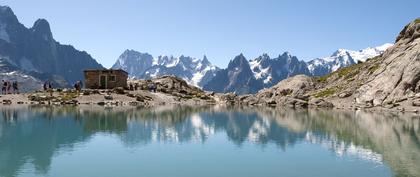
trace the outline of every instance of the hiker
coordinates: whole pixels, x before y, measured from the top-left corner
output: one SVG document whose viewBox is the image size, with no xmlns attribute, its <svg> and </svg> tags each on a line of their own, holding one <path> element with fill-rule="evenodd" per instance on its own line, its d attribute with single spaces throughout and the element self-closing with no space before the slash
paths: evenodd
<svg viewBox="0 0 420 177">
<path fill-rule="evenodd" d="M 53 83 L 52 82 L 48 82 L 48 89 L 53 89 Z"/>
<path fill-rule="evenodd" d="M 6 94 L 6 89 L 7 85 L 6 81 L 2 80 L 2 94 Z"/>
<path fill-rule="evenodd" d="M 13 91 L 14 94 L 19 94 L 18 83 L 19 82 L 15 81 L 12 83 Z"/>
<path fill-rule="evenodd" d="M 50 92 L 50 96 L 53 96 L 53 86 L 52 82 L 48 82 L 48 91 Z"/>
<path fill-rule="evenodd" d="M 45 81 L 43 87 L 44 91 L 47 91 L 48 87 L 47 89 L 48 83 L 48 81 Z"/>
<path fill-rule="evenodd" d="M 78 80 L 76 83 L 75 81 L 74 88 L 77 93 L 79 90 L 79 85 Z"/>
<path fill-rule="evenodd" d="M 10 81 L 7 81 L 7 94 L 11 94 L 12 93 L 11 90 L 11 85 Z"/>
<path fill-rule="evenodd" d="M 151 85 L 154 87 L 152 89 L 154 90 L 152 91 L 156 93 L 157 89 L 157 85 L 155 84 Z"/>
<path fill-rule="evenodd" d="M 152 92 L 156 92 L 157 88 L 155 84 L 154 83 L 150 83 L 148 87 L 149 87 L 149 91 Z"/>
<path fill-rule="evenodd" d="M 135 83 L 134 87 L 134 91 L 135 89 L 137 92 L 138 88 L 138 85 L 139 87 L 138 83 Z"/>
<path fill-rule="evenodd" d="M 134 89 L 133 84 L 131 82 L 129 85 L 129 90 L 133 91 Z"/>
<path fill-rule="evenodd" d="M 82 86 L 81 81 L 77 81 L 74 85 L 74 87 L 76 91 L 76 92 L 80 93 L 81 91 Z"/>
</svg>

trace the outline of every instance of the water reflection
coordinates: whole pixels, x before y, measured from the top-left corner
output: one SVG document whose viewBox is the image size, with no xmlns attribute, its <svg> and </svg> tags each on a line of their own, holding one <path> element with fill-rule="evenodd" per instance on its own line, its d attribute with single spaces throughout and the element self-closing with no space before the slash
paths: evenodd
<svg viewBox="0 0 420 177">
<path fill-rule="evenodd" d="M 104 109 L 100 107 L 18 107 L 14 108 L 6 107 L 0 108 L 0 176 L 17 176 L 24 166 L 29 163 L 34 166 L 36 173 L 47 174 L 51 165 L 53 156 L 59 153 L 72 151 L 78 144 L 89 141 L 91 137 L 98 133 L 116 135 L 126 147 L 132 147 L 145 146 L 153 142 L 162 142 L 187 143 L 192 141 L 205 143 L 208 138 L 217 133 L 224 133 L 229 140 L 240 148 L 244 142 L 251 142 L 262 147 L 274 143 L 279 149 L 286 151 L 300 142 L 308 142 L 321 145 L 329 149 L 338 156 L 352 156 L 380 164 L 384 163 L 390 166 L 396 176 L 420 176 L 420 130 L 420 122 L 418 117 L 413 115 L 398 115 L 386 113 L 373 113 L 357 111 L 282 110 L 246 108 L 202 107 L 175 107 L 140 108 L 124 109 L 125 108 Z"/>
</svg>

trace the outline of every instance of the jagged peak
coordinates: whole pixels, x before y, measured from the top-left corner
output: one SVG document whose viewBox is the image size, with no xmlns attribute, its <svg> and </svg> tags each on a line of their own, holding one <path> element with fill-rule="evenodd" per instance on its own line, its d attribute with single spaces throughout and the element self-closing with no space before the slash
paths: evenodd
<svg viewBox="0 0 420 177">
<path fill-rule="evenodd" d="M 290 54 L 290 53 L 286 51 L 287 52 L 282 53 L 284 54 L 279 55 L 278 59 L 279 58 L 286 58 L 286 59 L 294 57 Z"/>
<path fill-rule="evenodd" d="M 50 27 L 50 25 L 48 21 L 44 19 L 39 19 L 37 20 L 36 20 L 32 28 L 30 29 L 35 33 L 42 35 L 45 37 L 49 37 L 47 38 L 52 39 L 52 33 Z"/>
<path fill-rule="evenodd" d="M 202 61 L 203 65 L 207 65 L 211 63 L 210 62 L 207 57 L 208 56 L 204 55 Z"/>
<path fill-rule="evenodd" d="M 144 53 L 131 49 L 126 49 L 120 56 L 119 58 L 126 58 L 128 56 L 147 56 L 152 57 L 152 55 L 150 55 L 150 54 L 146 52 Z"/>
<path fill-rule="evenodd" d="M 262 59 L 270 59 L 270 57 L 267 53 L 263 53 L 260 57 Z"/>
<path fill-rule="evenodd" d="M 12 10 L 9 6 L 0 6 L 0 13 L 3 14 L 14 14 Z"/>
<path fill-rule="evenodd" d="M 345 49 L 338 49 L 338 50 L 334 52 L 331 56 L 331 57 L 338 56 L 343 56 L 350 55 L 349 50 Z"/>
<path fill-rule="evenodd" d="M 8 6 L 0 6 L 0 21 L 13 22 L 18 22 L 18 20 L 12 9 Z"/>
<path fill-rule="evenodd" d="M 249 63 L 242 53 L 239 54 L 239 55 L 234 58 L 234 59 L 229 62 L 228 67 L 229 68 L 237 67 L 242 66 L 248 66 L 249 69 Z"/>
<path fill-rule="evenodd" d="M 127 49 L 122 53 L 141 53 L 137 51 L 132 49 Z"/>
<path fill-rule="evenodd" d="M 263 54 L 254 59 L 251 59 L 250 62 L 256 61 L 260 62 L 258 61 L 266 60 L 270 60 L 271 59 L 269 55 L 267 53 L 263 53 Z"/>
</svg>

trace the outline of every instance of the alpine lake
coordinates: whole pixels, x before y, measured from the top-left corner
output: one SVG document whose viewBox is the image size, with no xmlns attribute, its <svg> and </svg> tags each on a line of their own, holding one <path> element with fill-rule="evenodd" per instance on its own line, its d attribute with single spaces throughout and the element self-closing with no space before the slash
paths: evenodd
<svg viewBox="0 0 420 177">
<path fill-rule="evenodd" d="M 155 107 L 118 107 L 108 108 L 96 106 L 62 107 L 36 106 L 0 106 L 0 177 L 35 177 L 39 176 L 56 177 L 230 177 L 371 177 L 405 176 L 420 177 L 420 115 L 410 114 L 345 110 L 301 110 L 255 107 L 222 107 L 218 106 L 206 107 L 167 106 Z"/>
</svg>

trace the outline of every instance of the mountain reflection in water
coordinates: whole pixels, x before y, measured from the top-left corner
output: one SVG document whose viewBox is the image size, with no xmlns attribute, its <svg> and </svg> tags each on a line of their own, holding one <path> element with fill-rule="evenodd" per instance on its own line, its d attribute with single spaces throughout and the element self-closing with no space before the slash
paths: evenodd
<svg viewBox="0 0 420 177">
<path fill-rule="evenodd" d="M 205 142 L 217 133 L 224 133 L 228 140 L 240 148 L 246 142 L 252 143 L 263 148 L 268 145 L 273 144 L 283 151 L 286 151 L 302 141 L 321 145 L 327 148 L 339 156 L 347 155 L 380 164 L 387 164 L 396 176 L 420 176 L 420 122 L 417 116 L 409 114 L 401 115 L 386 113 L 374 113 L 359 111 L 306 110 L 282 110 L 256 108 L 190 107 L 174 106 L 170 107 L 140 108 L 122 108 L 106 109 L 98 107 L 0 107 L 0 176 L 18 176 L 23 167 L 29 163 L 33 165 L 37 174 L 47 174 L 50 169 L 53 157 L 58 154 L 71 151 L 80 144 L 88 141 L 97 133 L 103 134 L 116 135 L 125 147 L 131 147 L 146 146 L 151 143 L 156 142 L 172 143 Z"/>
</svg>

